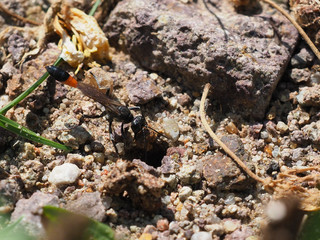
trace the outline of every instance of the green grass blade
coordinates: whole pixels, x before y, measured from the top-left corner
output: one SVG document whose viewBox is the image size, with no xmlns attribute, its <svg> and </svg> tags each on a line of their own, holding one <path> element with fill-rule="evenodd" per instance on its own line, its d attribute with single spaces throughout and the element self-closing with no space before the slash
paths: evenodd
<svg viewBox="0 0 320 240">
<path fill-rule="evenodd" d="M 50 73 L 46 72 L 29 88 L 24 92 L 21 94 L 7 105 L 0 110 L 0 114 L 4 115 L 8 110 L 15 106 L 26 97 L 40 85 L 49 75 L 49 74 Z M 63 60 L 63 59 L 59 57 L 53 65 L 58 66 Z"/>
<path fill-rule="evenodd" d="M 317 212 L 312 212 L 307 214 L 308 216 L 302 228 L 300 235 L 298 239 L 301 240 L 320 240 L 320 211 L 315 211 Z"/>
<path fill-rule="evenodd" d="M 97 0 L 90 11 L 88 15 L 90 16 L 94 16 L 93 15 L 100 4 L 101 2 L 101 0 Z"/>
<path fill-rule="evenodd" d="M 43 144 L 67 151 L 71 151 L 71 148 L 70 148 L 66 146 L 47 139 L 38 135 L 32 131 L 26 128 L 11 120 L 0 114 L 0 127 L 2 127 L 9 131 L 14 133 L 29 140 L 30 140 Z"/>
<path fill-rule="evenodd" d="M 21 218 L 17 220 L 17 221 L 7 225 L 0 229 L 0 239 L 11 240 L 22 240 L 20 239 L 27 240 L 36 240 L 36 237 L 32 237 L 21 223 L 22 218 Z"/>
</svg>

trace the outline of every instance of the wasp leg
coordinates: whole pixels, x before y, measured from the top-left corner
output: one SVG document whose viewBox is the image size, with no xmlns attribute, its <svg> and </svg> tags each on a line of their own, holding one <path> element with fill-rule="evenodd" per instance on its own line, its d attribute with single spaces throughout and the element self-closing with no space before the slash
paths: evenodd
<svg viewBox="0 0 320 240">
<path fill-rule="evenodd" d="M 124 130 L 124 124 L 122 121 L 121 126 L 121 134 L 122 138 L 126 139 L 125 138 L 126 136 L 126 132 Z"/>
<path fill-rule="evenodd" d="M 128 107 L 129 110 L 138 110 L 142 109 L 138 106 L 134 106 L 132 107 Z"/>
<path fill-rule="evenodd" d="M 116 146 L 116 145 L 112 129 L 112 120 L 110 120 L 109 123 L 109 137 L 113 144 L 115 150 L 118 155 L 119 155 L 118 150 Z"/>
<path fill-rule="evenodd" d="M 147 154 L 148 148 L 147 150 L 148 145 L 147 147 L 146 132 L 146 128 L 145 127 L 141 130 L 143 131 L 143 135 L 144 147 L 144 159 L 145 157 L 144 161 L 147 161 Z"/>
</svg>

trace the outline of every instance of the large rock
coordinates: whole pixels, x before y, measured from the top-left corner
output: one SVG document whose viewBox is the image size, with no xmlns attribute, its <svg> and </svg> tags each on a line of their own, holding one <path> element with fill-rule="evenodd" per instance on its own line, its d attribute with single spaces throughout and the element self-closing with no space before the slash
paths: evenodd
<svg viewBox="0 0 320 240">
<path fill-rule="evenodd" d="M 105 217 L 105 210 L 106 210 L 102 202 L 102 200 L 99 192 L 83 192 L 78 195 L 76 199 L 69 200 L 66 205 L 66 209 L 75 213 L 81 214 L 98 221 L 102 221 Z"/>
<path fill-rule="evenodd" d="M 227 1 L 219 1 L 216 9 L 212 5 L 202 6 L 202 2 L 187 4 L 174 0 L 125 0 L 118 3 L 104 27 L 104 30 L 108 37 L 111 45 L 124 49 L 143 66 L 151 70 L 176 78 L 181 77 L 183 85 L 200 92 L 204 84 L 208 82 L 212 83 L 214 89 L 213 96 L 224 106 L 235 110 L 247 117 L 262 118 L 274 90 L 290 58 L 291 53 L 297 41 L 298 35 L 294 27 L 280 14 L 264 5 L 259 14 L 244 15 L 237 13 Z"/>
<path fill-rule="evenodd" d="M 45 231 L 41 222 L 42 207 L 49 205 L 58 207 L 59 203 L 59 200 L 57 196 L 51 194 L 47 194 L 40 192 L 36 192 L 28 199 L 21 199 L 17 202 L 16 207 L 11 216 L 11 221 L 14 222 L 22 217 L 22 224 L 27 227 L 29 231 L 33 236 L 44 237 Z"/>
</svg>

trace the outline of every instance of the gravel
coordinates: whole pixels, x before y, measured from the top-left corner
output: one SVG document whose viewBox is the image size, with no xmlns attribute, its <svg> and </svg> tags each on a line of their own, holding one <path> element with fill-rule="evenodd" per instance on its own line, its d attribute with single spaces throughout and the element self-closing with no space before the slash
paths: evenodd
<svg viewBox="0 0 320 240">
<path fill-rule="evenodd" d="M 101 118 L 83 118 L 84 115 L 97 116 L 108 108 L 83 95 L 79 90 L 49 80 L 16 107 L 7 112 L 6 116 L 50 139 L 72 147 L 72 152 L 66 153 L 54 148 L 30 142 L 0 130 L 0 200 L 3 204 L 2 211 L 13 211 L 12 217 L 13 221 L 25 213 L 27 221 L 36 225 L 35 232 L 43 232 L 40 219 L 42 205 L 53 204 L 88 216 L 111 226 L 119 239 L 259 239 L 263 234 L 261 226 L 269 225 L 265 218 L 278 219 L 279 208 L 270 207 L 272 214 L 264 211 L 272 195 L 250 178 L 212 140 L 203 128 L 198 111 L 204 82 L 211 82 L 213 87 L 205 104 L 207 119 L 212 129 L 245 163 L 253 171 L 261 178 L 278 178 L 285 170 L 319 165 L 320 124 L 319 105 L 319 64 L 301 40 L 295 49 L 297 35 L 290 23 L 262 2 L 258 12 L 248 14 L 236 13 L 230 1 L 206 1 L 208 8 L 201 8 L 202 1 L 149 1 L 125 0 L 118 4 L 109 17 L 101 13 L 101 19 L 109 19 L 105 22 L 100 22 L 112 42 L 112 62 L 89 70 L 105 79 L 98 82 L 113 85 L 112 98 L 117 98 L 121 104 L 129 106 L 139 105 L 140 110 L 132 112 L 134 116 L 144 114 L 147 124 L 138 136 L 134 136 L 129 123 L 123 125 L 125 136 L 121 131 L 121 122 L 114 120 L 111 126 L 119 154 L 115 150 L 109 134 L 108 116 Z M 3 48 L 6 55 L 0 68 L 1 91 L 0 104 L 7 104 L 11 97 L 25 90 L 45 72 L 44 66 L 51 65 L 61 52 L 51 39 L 41 54 L 26 60 L 20 69 L 15 63 L 21 54 L 23 44 L 36 43 L 36 36 L 23 28 L 27 33 L 17 35 L 17 29 L 11 31 L 3 37 Z M 24 14 L 28 1 L 16 0 L 21 3 L 10 7 Z M 87 65 L 76 76 L 79 80 L 88 81 Z M 153 4 L 162 7 L 145 12 Z M 211 14 L 211 10 L 216 13 L 225 29 L 217 21 L 217 17 Z M 74 69 L 60 65 L 72 75 Z M 120 8 L 128 3 L 131 8 Z M 283 223 L 277 231 L 283 232 Z M 14 50 L 15 38 L 19 43 Z M 305 186 L 315 184 L 309 180 Z M 27 45 L 26 49 L 35 47 Z M 302 174 L 308 177 L 309 172 Z"/>
</svg>

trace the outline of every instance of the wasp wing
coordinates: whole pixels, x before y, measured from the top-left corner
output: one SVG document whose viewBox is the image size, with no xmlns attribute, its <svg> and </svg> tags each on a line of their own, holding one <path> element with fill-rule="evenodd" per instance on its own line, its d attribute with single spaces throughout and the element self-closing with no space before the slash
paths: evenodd
<svg viewBox="0 0 320 240">
<path fill-rule="evenodd" d="M 90 85 L 80 82 L 78 82 L 78 86 L 77 87 L 84 95 L 89 97 L 103 105 L 110 114 L 112 114 L 116 116 L 119 116 L 120 114 L 118 107 L 123 105 L 118 101 L 107 96 L 102 92 L 96 88 Z"/>
</svg>

